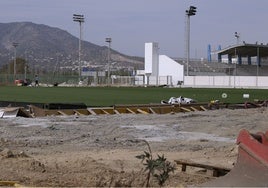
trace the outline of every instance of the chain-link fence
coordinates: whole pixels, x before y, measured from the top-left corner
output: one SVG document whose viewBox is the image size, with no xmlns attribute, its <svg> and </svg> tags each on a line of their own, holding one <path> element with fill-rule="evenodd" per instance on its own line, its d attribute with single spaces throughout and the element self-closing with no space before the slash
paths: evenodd
<svg viewBox="0 0 268 188">
<path fill-rule="evenodd" d="M 38 75 L 38 81 L 40 85 L 52 85 L 56 86 L 60 85 L 67 86 L 83 85 L 84 86 L 105 86 L 109 84 L 107 76 L 94 76 L 82 77 L 82 81 L 80 83 L 78 75 L 69 76 L 71 75 L 56 75 L 58 76 L 52 75 Z M 157 81 L 157 78 L 152 76 L 149 79 L 145 76 L 119 76 L 111 75 L 110 86 L 143 86 L 148 85 L 146 86 L 163 85 L 172 85 L 172 76 L 159 76 Z M 29 75 L 25 80 L 25 75 L 21 74 L 17 74 L 15 80 L 13 74 L 0 74 L 0 85 L 10 85 L 19 84 L 23 85 L 25 83 L 35 85 L 35 75 Z"/>
<path fill-rule="evenodd" d="M 68 76 L 62 75 L 58 76 L 50 75 L 38 75 L 38 80 L 40 84 L 53 85 L 62 83 L 71 84 L 78 84 L 78 76 L 74 75 L 75 76 Z M 24 74 L 17 74 L 15 79 L 14 74 L 0 74 L 0 84 L 3 85 L 14 85 L 16 80 L 16 83 L 23 83 L 34 84 L 35 80 L 35 75 L 30 75 L 26 77 L 26 80 Z"/>
</svg>

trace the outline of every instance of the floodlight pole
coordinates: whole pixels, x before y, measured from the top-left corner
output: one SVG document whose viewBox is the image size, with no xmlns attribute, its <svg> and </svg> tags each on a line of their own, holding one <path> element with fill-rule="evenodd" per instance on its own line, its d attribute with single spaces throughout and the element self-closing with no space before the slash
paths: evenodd
<svg viewBox="0 0 268 188">
<path fill-rule="evenodd" d="M 186 19 L 187 35 L 186 50 L 187 56 L 186 54 L 187 58 L 186 56 L 187 60 L 187 68 L 186 75 L 189 76 L 189 67 L 190 51 L 190 16 L 194 16 L 196 13 L 196 7 L 194 6 L 190 6 L 188 10 L 186 10 Z"/>
<path fill-rule="evenodd" d="M 26 64 L 27 60 L 27 51 L 25 51 L 25 57 L 24 70 L 24 80 L 26 80 L 27 76 L 27 68 Z"/>
<path fill-rule="evenodd" d="M 190 52 L 190 16 L 187 16 L 187 24 L 186 22 L 187 26 L 187 42 L 186 44 L 187 46 L 186 49 L 187 47 L 186 51 L 187 55 L 186 59 L 187 57 L 186 63 L 187 61 L 187 68 L 186 75 L 189 76 L 189 66 Z"/>
<path fill-rule="evenodd" d="M 78 22 L 79 22 L 80 33 L 79 42 L 79 53 L 78 51 L 79 55 L 78 59 L 79 63 L 79 71 L 78 69 L 79 77 L 79 81 L 81 81 L 81 45 L 82 31 L 81 26 L 82 28 L 82 23 L 84 23 L 84 15 L 74 14 L 73 15 L 73 21 Z"/>
<path fill-rule="evenodd" d="M 19 44 L 20 43 L 13 42 L 13 44 L 12 44 L 14 48 L 14 73 L 13 71 L 14 75 L 14 80 L 16 80 L 16 75 L 17 77 L 16 72 L 16 57 L 17 59 L 16 55 L 17 57 L 17 51 L 16 53 L 17 49 L 16 49 Z"/>
<path fill-rule="evenodd" d="M 236 43 L 238 46 L 240 39 L 240 33 L 236 32 L 235 31 L 235 36 L 237 40 Z"/>
<path fill-rule="evenodd" d="M 236 81 L 237 71 L 237 67 L 238 59 L 237 50 L 235 46 L 235 56 L 236 60 L 235 64 L 235 68 L 234 83 L 234 88 L 236 85 Z M 237 40 L 236 41 L 236 45 L 240 44 L 239 43 L 240 34 L 236 32 L 235 31 L 235 36 Z"/>
<path fill-rule="evenodd" d="M 256 86 L 258 86 L 258 82 L 259 70 L 260 56 L 259 51 L 259 47 L 257 47 L 257 64 L 256 62 L 257 66 L 257 70 L 256 81 Z"/>
<path fill-rule="evenodd" d="M 108 61 L 108 78 L 107 81 L 108 79 L 108 84 L 109 86 L 111 82 L 110 81 L 110 71 L 111 57 L 111 45 L 112 39 L 110 38 L 106 38 L 105 42 L 106 41 L 108 44 L 109 42 L 108 53 L 108 57 L 107 55 Z"/>
</svg>

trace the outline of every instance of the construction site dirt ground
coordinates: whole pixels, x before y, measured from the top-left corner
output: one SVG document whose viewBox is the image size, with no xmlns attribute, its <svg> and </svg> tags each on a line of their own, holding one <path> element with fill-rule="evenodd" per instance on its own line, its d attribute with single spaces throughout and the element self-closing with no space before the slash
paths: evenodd
<svg viewBox="0 0 268 188">
<path fill-rule="evenodd" d="M 200 163 L 232 168 L 237 159 L 237 152 L 236 137 L 241 129 L 246 129 L 253 133 L 267 131 L 268 108 L 256 108 L 254 109 L 243 109 L 233 110 L 229 109 L 160 115 L 153 114 L 147 115 L 140 114 L 73 116 L 55 116 L 39 118 L 12 118 L 0 119 L 0 181 L 15 181 L 22 186 L 47 186 L 51 187 L 64 186 L 80 187 L 97 186 L 144 186 L 146 177 L 143 171 L 144 167 L 136 157 L 149 149 L 143 140 L 148 141 L 154 155 L 163 155 L 174 164 L 174 160 L 185 159 Z M 182 167 L 178 167 L 163 186 L 184 186 L 199 185 L 212 179 L 203 169 L 188 168 L 186 173 L 180 171 Z M 153 178 L 150 186 L 159 186 Z"/>
</svg>

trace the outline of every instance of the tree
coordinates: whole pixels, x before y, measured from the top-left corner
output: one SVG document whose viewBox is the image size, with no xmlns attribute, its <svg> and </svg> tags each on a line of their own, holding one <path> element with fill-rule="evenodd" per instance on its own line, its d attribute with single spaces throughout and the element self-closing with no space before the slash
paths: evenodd
<svg viewBox="0 0 268 188">
<path fill-rule="evenodd" d="M 25 59 L 21 58 L 16 58 L 16 73 L 19 74 L 24 74 L 25 72 L 25 66 L 26 68 L 26 73 L 30 73 L 29 67 Z M 14 72 L 14 60 L 9 61 L 7 64 L 6 64 L 1 67 L 0 72 L 2 74 L 13 74 Z"/>
</svg>

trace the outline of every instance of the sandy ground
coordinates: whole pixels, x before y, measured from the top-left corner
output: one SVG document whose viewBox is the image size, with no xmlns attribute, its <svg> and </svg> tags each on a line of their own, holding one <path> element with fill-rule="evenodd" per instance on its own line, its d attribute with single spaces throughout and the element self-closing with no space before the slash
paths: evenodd
<svg viewBox="0 0 268 188">
<path fill-rule="evenodd" d="M 226 167 L 232 167 L 237 157 L 237 148 L 235 141 L 239 131 L 244 128 L 254 133 L 267 130 L 268 108 L 259 108 L 257 109 L 245 109 L 235 110 L 225 109 L 202 112 L 196 112 L 160 115 L 120 115 L 76 116 L 59 116 L 40 118 L 16 118 L 0 119 L 0 181 L 8 180 L 15 181 L 24 186 L 73 186 L 77 187 L 100 186 L 144 186 L 145 180 L 144 167 L 135 156 L 147 151 L 147 146 L 142 140 L 148 141 L 154 154 L 164 154 L 171 163 L 178 159 L 185 159 L 202 163 Z M 198 169 L 191 169 L 186 173 L 182 173 L 178 165 L 176 169 L 164 186 L 186 186 L 197 185 L 213 179 Z M 158 186 L 157 182 L 152 179 L 151 186 Z"/>
</svg>

